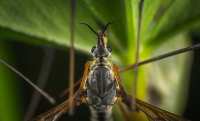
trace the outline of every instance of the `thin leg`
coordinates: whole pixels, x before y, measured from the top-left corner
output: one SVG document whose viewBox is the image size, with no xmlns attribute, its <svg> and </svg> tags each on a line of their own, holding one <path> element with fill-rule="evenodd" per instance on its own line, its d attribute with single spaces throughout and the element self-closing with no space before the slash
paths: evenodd
<svg viewBox="0 0 200 121">
<path fill-rule="evenodd" d="M 166 58 L 169 57 L 180 54 L 190 51 L 192 51 L 196 49 L 200 49 L 200 44 L 195 44 L 197 45 L 194 45 L 187 47 L 175 50 L 161 55 L 148 59 L 137 63 L 138 66 L 140 66 L 151 63 L 152 62 L 158 61 Z M 131 64 L 133 65 L 130 65 L 126 67 L 125 68 L 120 70 L 120 72 L 124 72 L 132 69 L 135 68 L 136 64 Z"/>
<path fill-rule="evenodd" d="M 54 58 L 55 53 L 53 49 L 49 48 L 45 48 L 44 53 L 45 51 L 45 56 L 43 57 L 42 64 L 39 75 L 37 80 L 37 84 L 40 88 L 44 89 L 44 87 L 45 87 L 48 80 L 49 75 L 52 67 L 52 65 Z M 28 120 L 34 115 L 39 103 L 40 99 L 41 99 L 41 95 L 35 91 L 33 93 L 29 104 L 24 118 L 24 121 L 27 121 Z"/>
<path fill-rule="evenodd" d="M 78 90 L 74 95 L 73 98 L 73 104 L 71 105 L 69 105 L 69 99 L 60 104 L 44 113 L 38 116 L 34 119 L 31 121 L 55 121 L 64 114 L 70 110 L 70 108 L 77 106 L 78 106 L 83 102 L 82 100 L 83 98 L 81 97 L 85 95 L 82 95 L 81 91 Z"/>
<path fill-rule="evenodd" d="M 88 76 L 90 64 L 92 62 L 88 61 L 85 65 L 84 68 L 84 72 L 82 77 L 78 82 L 77 81 L 73 87 L 74 90 L 75 88 L 75 90 L 79 88 L 79 90 L 85 90 L 85 86 Z M 62 94 L 61 92 L 61 97 L 64 96 L 64 95 L 69 93 L 70 91 L 70 89 L 66 89 Z"/>
<path fill-rule="evenodd" d="M 50 103 L 55 104 L 55 102 L 56 102 L 54 98 L 40 88 L 35 84 L 28 78 L 19 71 L 12 66 L 2 59 L 0 59 L 0 63 L 1 63 L 7 67 L 13 72 L 17 74 L 19 76 L 26 82 L 31 86 L 37 91 L 46 99 L 50 102 Z"/>
<path fill-rule="evenodd" d="M 70 92 L 69 88 L 65 89 L 60 95 L 60 97 L 68 96 L 69 94 L 69 90 Z M 76 91 L 80 86 L 81 80 L 77 81 L 74 85 L 73 90 Z"/>
<path fill-rule="evenodd" d="M 118 93 L 122 100 L 122 101 L 127 107 L 130 111 L 136 111 L 135 105 L 135 101 L 133 100 L 132 96 L 127 94 L 121 84 L 120 85 L 120 89 Z"/>
<path fill-rule="evenodd" d="M 58 112 L 60 113 L 57 113 L 54 117 L 52 121 L 57 121 L 63 114 L 63 112 Z"/>
</svg>

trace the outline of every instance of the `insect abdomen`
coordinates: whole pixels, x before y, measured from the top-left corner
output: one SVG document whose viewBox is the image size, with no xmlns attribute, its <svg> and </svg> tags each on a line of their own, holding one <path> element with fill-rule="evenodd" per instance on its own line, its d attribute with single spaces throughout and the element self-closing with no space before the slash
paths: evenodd
<svg viewBox="0 0 200 121">
<path fill-rule="evenodd" d="M 112 116 L 112 110 L 108 110 L 102 111 L 100 112 L 95 109 L 92 107 L 90 107 L 91 111 L 91 121 L 113 121 Z"/>
</svg>

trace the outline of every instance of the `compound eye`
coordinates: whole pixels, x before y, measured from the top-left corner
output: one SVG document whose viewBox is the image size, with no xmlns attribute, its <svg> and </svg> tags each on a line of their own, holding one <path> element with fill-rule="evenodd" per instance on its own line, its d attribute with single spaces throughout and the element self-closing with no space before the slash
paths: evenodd
<svg viewBox="0 0 200 121">
<path fill-rule="evenodd" d="M 112 52 L 112 50 L 110 46 L 107 47 L 107 48 L 109 52 Z"/>
<path fill-rule="evenodd" d="M 96 48 L 94 45 L 91 50 L 92 54 Z"/>
</svg>

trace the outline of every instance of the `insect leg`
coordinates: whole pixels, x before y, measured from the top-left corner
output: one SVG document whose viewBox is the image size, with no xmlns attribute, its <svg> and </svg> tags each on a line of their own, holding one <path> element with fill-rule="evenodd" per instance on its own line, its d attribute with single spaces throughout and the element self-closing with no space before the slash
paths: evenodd
<svg viewBox="0 0 200 121">
<path fill-rule="evenodd" d="M 83 101 L 85 94 L 84 96 L 84 92 L 81 91 L 83 90 L 78 90 L 77 93 L 76 92 L 74 99 L 72 96 L 73 100 L 73 104 L 72 102 L 73 105 L 71 105 L 71 108 L 74 108 L 74 106 L 78 106 L 84 102 L 84 99 Z M 54 115 L 56 116 L 54 116 L 52 121 L 56 121 L 66 112 L 67 112 L 67 110 L 65 111 L 61 111 L 56 114 Z M 70 112 L 70 109 L 69 110 Z"/>
<path fill-rule="evenodd" d="M 81 103 L 85 103 L 85 96 L 86 84 L 88 77 L 90 67 L 91 61 L 89 61 L 85 64 L 84 68 L 84 72 L 82 77 L 80 81 L 77 82 L 77 86 L 81 85 L 80 86 L 78 92 L 77 90 L 77 95 L 75 100 L 79 106 Z"/>
<path fill-rule="evenodd" d="M 63 113 L 61 112 L 59 112 L 59 113 L 55 115 L 52 121 L 56 121 L 60 118 Z"/>
<path fill-rule="evenodd" d="M 84 72 L 82 78 L 74 84 L 74 87 L 73 87 L 75 91 L 79 89 L 80 86 L 81 90 L 84 90 L 85 86 L 85 85 L 89 71 L 90 64 L 91 62 L 90 61 L 86 63 L 84 67 Z M 64 90 L 60 95 L 60 97 L 62 97 L 66 95 L 68 95 L 70 90 L 68 89 Z"/>
<path fill-rule="evenodd" d="M 54 107 L 46 112 L 41 114 L 31 121 L 55 121 L 64 114 L 70 110 L 70 108 L 77 106 L 79 106 L 82 102 L 83 104 L 83 100 L 80 99 L 84 99 L 82 97 L 84 96 L 81 90 L 78 90 L 74 95 L 72 98 L 73 99 L 72 103 L 73 101 L 72 105 L 69 105 L 69 99 L 60 104 L 55 107 Z"/>
<path fill-rule="evenodd" d="M 153 57 L 149 59 L 142 61 L 138 62 L 137 65 L 140 66 L 151 63 L 152 62 L 161 60 L 166 58 L 169 57 L 180 54 L 190 51 L 192 51 L 196 49 L 200 49 L 200 44 L 195 44 L 197 45 L 194 45 L 187 47 L 175 50 L 161 55 L 159 55 L 155 57 Z M 130 70 L 135 67 L 136 64 L 131 64 L 133 65 L 130 65 L 126 67 L 125 68 L 120 70 L 120 72 L 124 72 Z"/>
<path fill-rule="evenodd" d="M 2 59 L 0 59 L 0 63 L 1 63 L 7 67 L 12 71 L 18 75 L 19 76 L 30 85 L 44 97 L 46 98 L 44 99 L 47 99 L 50 103 L 54 104 L 55 103 L 55 99 L 47 93 L 41 89 L 36 85 L 28 78 L 16 69 L 12 66 Z"/>
<path fill-rule="evenodd" d="M 66 89 L 62 92 L 61 93 L 59 96 L 62 97 L 69 95 L 69 89 L 68 88 Z M 72 90 L 76 91 L 80 86 L 81 80 L 80 80 L 76 82 L 75 83 L 73 88 L 75 88 Z"/>
<path fill-rule="evenodd" d="M 44 89 L 45 86 L 48 80 L 49 75 L 51 70 L 54 59 L 55 54 L 53 49 L 49 48 L 45 48 L 44 50 L 44 54 L 45 54 L 42 60 L 42 64 L 38 77 L 37 81 L 37 85 L 41 88 Z M 24 121 L 26 121 L 32 117 L 34 115 L 39 103 L 41 96 L 42 95 L 38 94 L 35 90 L 32 95 L 31 99 L 26 112 L 25 114 Z"/>
<path fill-rule="evenodd" d="M 91 61 L 89 61 L 85 64 L 84 68 L 84 72 L 81 80 L 80 86 L 80 90 L 85 90 L 86 87 L 85 87 L 88 76 L 89 72 L 89 68 L 90 68 Z"/>
<path fill-rule="evenodd" d="M 129 95 L 127 94 L 122 86 L 120 86 L 120 92 L 119 93 L 123 103 L 125 104 L 130 111 L 136 111 L 135 102 L 131 95 Z"/>
<path fill-rule="evenodd" d="M 122 101 L 128 108 L 128 109 L 132 111 L 135 110 L 135 106 L 134 102 L 135 102 L 131 97 L 131 96 L 126 93 L 121 83 L 121 80 L 119 74 L 119 69 L 117 65 L 113 65 L 113 71 L 115 76 L 115 80 L 117 85 L 117 91 L 118 97 L 120 97 Z"/>
</svg>

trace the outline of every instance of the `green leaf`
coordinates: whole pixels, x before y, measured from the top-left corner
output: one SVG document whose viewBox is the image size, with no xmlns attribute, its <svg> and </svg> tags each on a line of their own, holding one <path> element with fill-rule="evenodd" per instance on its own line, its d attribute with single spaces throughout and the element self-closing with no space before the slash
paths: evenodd
<svg viewBox="0 0 200 121">
<path fill-rule="evenodd" d="M 0 65 L 0 120 L 3 121 L 20 121 L 22 113 L 21 106 L 19 98 L 19 91 L 17 86 L 16 88 L 17 82 L 13 77 L 13 73 L 3 65 Z M 12 59 L 12 55 L 9 51 L 9 46 L 4 43 L 1 43 L 0 46 L 0 53 L 1 57 Z"/>
<path fill-rule="evenodd" d="M 69 34 L 70 36 L 69 25 L 70 16 L 69 12 L 70 8 L 69 0 L 58 0 L 54 1 L 50 0 L 0 0 L 0 40 L 19 40 L 30 44 L 49 45 L 55 46 L 59 48 L 69 46 Z M 127 0 L 123 1 L 105 0 L 77 0 L 75 27 L 75 49 L 88 53 L 93 45 L 96 43 L 96 36 L 85 27 L 79 24 L 81 22 L 85 22 L 92 26 L 95 30 L 99 30 L 101 26 L 108 22 L 112 22 L 113 23 L 108 31 L 109 43 L 113 49 L 113 60 L 121 67 L 134 63 L 135 49 L 135 42 L 137 30 L 138 16 L 138 6 L 139 0 Z M 198 0 L 148 0 L 144 0 L 144 6 L 141 33 L 141 40 L 140 61 L 166 52 L 175 48 L 179 48 L 188 45 L 187 33 L 192 28 L 200 26 L 200 13 L 199 9 L 200 3 Z M 167 107 L 172 111 L 178 111 L 175 106 L 180 99 L 185 100 L 184 97 L 179 96 L 184 92 L 184 88 L 188 80 L 183 81 L 184 70 L 187 69 L 182 62 L 187 62 L 187 55 L 178 60 L 179 56 L 173 59 L 159 63 L 156 62 L 146 67 L 140 68 L 138 84 L 138 92 L 137 96 L 143 99 L 145 98 L 152 99 L 148 89 L 152 86 L 155 89 L 159 91 L 163 101 L 159 101 L 159 106 Z M 132 87 L 133 72 L 128 72 L 122 75 L 126 89 L 127 89 L 129 93 Z M 167 75 L 163 74 L 166 70 L 175 72 Z M 155 85 L 161 83 L 166 83 L 167 80 L 168 86 L 162 84 L 162 89 L 159 88 L 160 85 Z M 168 100 L 170 97 L 177 97 L 177 100 Z M 156 74 L 153 70 L 155 69 L 159 71 Z M 178 107 L 182 107 L 183 104 L 179 103 Z M 170 93 L 172 89 L 174 93 Z M 152 85 L 152 80 L 154 80 Z"/>
</svg>

